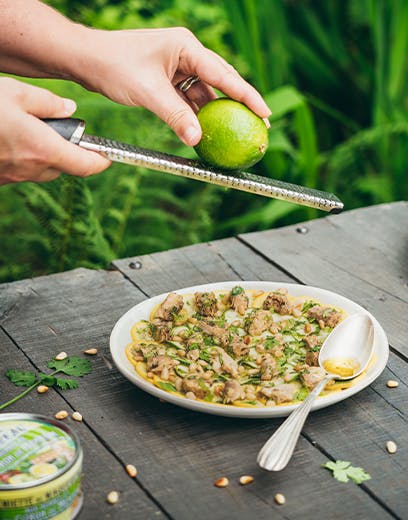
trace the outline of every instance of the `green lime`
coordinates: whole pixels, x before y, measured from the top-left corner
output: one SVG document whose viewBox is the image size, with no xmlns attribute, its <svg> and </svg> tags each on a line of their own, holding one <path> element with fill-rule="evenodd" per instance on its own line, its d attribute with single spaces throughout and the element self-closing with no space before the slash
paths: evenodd
<svg viewBox="0 0 408 520">
<path fill-rule="evenodd" d="M 202 130 L 202 137 L 200 141 L 195 147 L 197 154 L 204 160 L 214 166 L 225 169 L 234 169 L 249 168 L 260 160 L 265 153 L 268 145 L 268 132 L 264 121 L 243 104 L 228 98 L 219 98 L 208 103 L 201 108 L 197 114 Z"/>
</svg>

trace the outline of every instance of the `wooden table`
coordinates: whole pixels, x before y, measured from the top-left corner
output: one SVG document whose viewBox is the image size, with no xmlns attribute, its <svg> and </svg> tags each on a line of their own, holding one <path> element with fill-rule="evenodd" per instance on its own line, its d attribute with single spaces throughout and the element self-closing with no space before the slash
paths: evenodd
<svg viewBox="0 0 408 520">
<path fill-rule="evenodd" d="M 369 519 L 408 518 L 408 283 L 408 202 L 400 202 L 351 211 L 302 224 L 113 262 L 113 270 L 99 271 L 80 268 L 73 271 L 0 285 L 0 394 L 2 402 L 19 392 L 4 376 L 5 368 L 44 369 L 48 360 L 61 350 L 76 356 L 92 346 L 100 350 L 93 360 L 93 372 L 82 380 L 79 389 L 63 392 L 51 391 L 42 395 L 33 392 L 5 411 L 35 412 L 51 416 L 60 409 L 78 410 L 85 416 L 82 424 L 66 419 L 79 435 L 85 452 L 84 479 L 85 504 L 79 519 L 246 519 Z M 256 455 L 263 443 L 278 426 L 283 419 L 244 420 L 205 415 L 164 403 L 133 386 L 112 365 L 108 344 L 109 334 L 116 320 L 132 306 L 156 294 L 195 284 L 239 279 L 296 282 L 322 287 L 339 293 L 366 307 L 380 322 L 388 335 L 391 351 L 388 365 L 381 376 L 367 389 L 342 402 L 310 415 L 290 465 L 281 473 L 268 473 L 256 468 Z M 321 465 L 331 459 L 347 460 L 369 472 L 373 478 L 360 486 L 336 481 Z M 104 501 L 109 490 L 120 491 L 120 500 L 114 507 Z M 230 485 L 222 490 L 213 486 L 214 481 L 223 476 L 230 478 Z M 138 468 L 137 479 L 131 479 L 123 469 L 130 462 Z M 252 485 L 240 486 L 237 479 L 244 474 L 255 476 Z M 399 450 L 392 456 L 384 449 L 388 439 L 396 442 Z M 286 496 L 286 504 L 280 507 L 273 500 L 278 491 Z M 398 388 L 387 388 L 386 383 L 390 378 L 399 381 Z"/>
</svg>

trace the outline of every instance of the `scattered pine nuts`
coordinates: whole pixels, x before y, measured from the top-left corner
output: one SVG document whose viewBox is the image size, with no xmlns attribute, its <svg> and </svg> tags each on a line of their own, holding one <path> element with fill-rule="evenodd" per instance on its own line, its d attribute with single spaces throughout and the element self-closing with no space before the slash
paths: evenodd
<svg viewBox="0 0 408 520">
<path fill-rule="evenodd" d="M 304 327 L 304 332 L 307 333 L 311 332 L 311 327 L 310 323 L 306 323 Z"/>
<path fill-rule="evenodd" d="M 386 384 L 387 386 L 387 387 L 391 388 L 395 388 L 399 386 L 399 385 L 398 381 L 393 380 L 389 380 L 389 382 L 388 380 Z"/>
<path fill-rule="evenodd" d="M 276 495 L 275 493 L 274 499 L 277 504 L 281 505 L 285 504 L 286 500 L 285 496 L 283 494 L 279 493 L 277 493 Z"/>
<path fill-rule="evenodd" d="M 126 471 L 130 477 L 135 478 L 137 474 L 137 470 L 135 466 L 131 464 L 127 464 L 125 467 Z"/>
<path fill-rule="evenodd" d="M 84 354 L 91 355 L 96 355 L 98 351 L 98 349 L 96 348 L 91 348 L 86 350 L 85 349 Z"/>
<path fill-rule="evenodd" d="M 59 420 L 62 420 L 68 417 L 68 412 L 66 410 L 62 410 L 58 412 L 57 412 L 54 417 Z"/>
<path fill-rule="evenodd" d="M 63 360 L 67 358 L 68 356 L 69 355 L 65 352 L 63 351 L 61 352 L 55 356 L 55 360 Z"/>
<path fill-rule="evenodd" d="M 239 483 L 242 485 L 246 485 L 251 483 L 254 481 L 254 477 L 249 475 L 244 475 L 239 478 Z"/>
<path fill-rule="evenodd" d="M 396 453 L 397 449 L 397 446 L 395 442 L 391 441 L 387 441 L 386 446 L 386 450 L 387 448 L 388 453 L 392 454 Z"/>
<path fill-rule="evenodd" d="M 119 493 L 116 491 L 112 491 L 107 494 L 106 501 L 110 504 L 116 504 L 119 500 Z"/>
<path fill-rule="evenodd" d="M 83 419 L 82 415 L 79 412 L 75 411 L 74 413 L 73 411 L 72 418 L 76 421 L 81 422 Z"/>
<path fill-rule="evenodd" d="M 39 385 L 37 388 L 37 392 L 41 394 L 42 394 L 48 391 L 49 389 L 49 387 L 45 385 Z"/>
<path fill-rule="evenodd" d="M 214 482 L 214 486 L 221 488 L 226 487 L 229 485 L 229 481 L 228 478 L 225 477 L 221 477 Z"/>
</svg>

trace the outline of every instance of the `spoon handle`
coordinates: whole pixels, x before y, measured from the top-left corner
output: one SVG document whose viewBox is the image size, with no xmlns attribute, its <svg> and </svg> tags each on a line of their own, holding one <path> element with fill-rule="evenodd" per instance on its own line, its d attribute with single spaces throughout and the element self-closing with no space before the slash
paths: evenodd
<svg viewBox="0 0 408 520">
<path fill-rule="evenodd" d="M 263 446 L 258 455 L 257 460 L 258 465 L 262 468 L 271 471 L 279 471 L 285 468 L 291 457 L 295 448 L 300 433 L 314 401 L 324 387 L 334 376 L 326 376 L 323 380 L 318 383 L 301 405 L 299 405 L 281 425 Z"/>
</svg>

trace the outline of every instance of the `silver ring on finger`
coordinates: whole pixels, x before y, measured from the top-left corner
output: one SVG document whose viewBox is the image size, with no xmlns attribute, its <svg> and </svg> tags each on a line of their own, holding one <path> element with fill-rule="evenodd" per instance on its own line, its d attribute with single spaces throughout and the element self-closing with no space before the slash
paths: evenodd
<svg viewBox="0 0 408 520">
<path fill-rule="evenodd" d="M 200 81 L 200 78 L 196 75 L 193 75 L 189 76 L 180 82 L 176 85 L 179 90 L 184 93 L 185 93 L 196 83 Z"/>
</svg>

